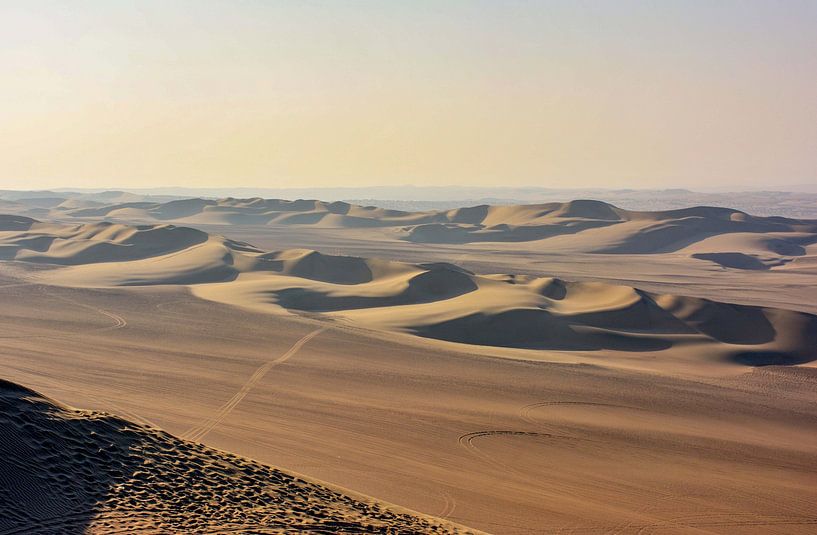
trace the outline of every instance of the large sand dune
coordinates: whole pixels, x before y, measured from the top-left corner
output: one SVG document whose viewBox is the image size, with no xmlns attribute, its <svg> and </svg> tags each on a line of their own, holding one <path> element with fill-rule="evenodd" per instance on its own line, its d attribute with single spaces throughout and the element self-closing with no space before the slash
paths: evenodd
<svg viewBox="0 0 817 535">
<path fill-rule="evenodd" d="M 101 413 L 69 408 L 24 387 L 0 379 L 0 531 L 3 535 L 62 533 L 212 533 L 457 533 L 473 532 L 442 520 L 426 517 L 272 468 L 250 460 L 176 438 L 160 430 Z"/>
<path fill-rule="evenodd" d="M 705 299 L 642 291 L 632 287 L 590 282 L 569 282 L 557 278 L 509 275 L 478 275 L 448 263 L 419 264 L 323 254 L 308 250 L 262 251 L 249 245 L 187 228 L 163 225 L 133 227 L 117 224 L 53 225 L 11 216 L 0 223 L 0 249 L 6 259 L 66 266 L 60 269 L 40 271 L 39 278 L 54 284 L 84 287 L 144 286 L 174 284 L 189 285 L 198 297 L 272 313 L 320 314 L 323 319 L 379 330 L 402 332 L 449 342 L 521 349 L 588 352 L 603 350 L 653 355 L 668 349 L 675 355 L 696 353 L 703 359 L 752 365 L 805 363 L 817 359 L 817 316 L 787 310 L 721 303 Z"/>
<path fill-rule="evenodd" d="M 184 250 L 207 241 L 208 235 L 196 229 L 163 225 L 149 225 L 138 227 L 106 223 L 67 225 L 49 225 L 27 218 L 10 216 L 0 216 L 0 231 L 24 231 L 16 236 L 7 236 L 0 251 L 0 258 L 55 264 L 84 264 L 98 262 L 120 262 L 154 257 Z"/>
</svg>

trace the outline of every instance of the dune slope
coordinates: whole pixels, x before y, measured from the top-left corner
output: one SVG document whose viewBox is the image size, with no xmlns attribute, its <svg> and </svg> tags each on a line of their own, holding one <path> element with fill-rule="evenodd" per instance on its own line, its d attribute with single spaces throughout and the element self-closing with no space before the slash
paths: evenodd
<svg viewBox="0 0 817 535">
<path fill-rule="evenodd" d="M 354 496 L 237 456 L 181 440 L 166 433 L 105 414 L 69 408 L 18 385 L 0 379 L 0 534 L 17 534 L 82 532 L 109 533 L 131 530 L 146 532 L 324 533 L 466 533 L 464 529 L 442 520 L 415 515 L 360 496 Z"/>
</svg>

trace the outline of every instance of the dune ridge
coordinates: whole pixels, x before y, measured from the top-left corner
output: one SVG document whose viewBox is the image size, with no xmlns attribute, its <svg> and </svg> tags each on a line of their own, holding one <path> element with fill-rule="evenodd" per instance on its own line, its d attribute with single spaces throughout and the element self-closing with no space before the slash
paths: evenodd
<svg viewBox="0 0 817 535">
<path fill-rule="evenodd" d="M 478 275 L 449 263 L 420 264 L 332 255 L 302 249 L 266 252 L 247 244 L 187 228 L 164 225 L 130 227 L 120 224 L 53 225 L 15 217 L 0 221 L 0 249 L 6 259 L 55 266 L 36 275 L 49 284 L 92 287 L 166 285 L 188 285 L 197 297 L 272 313 L 319 314 L 323 319 L 387 331 L 397 331 L 449 342 L 511 348 L 562 351 L 615 351 L 650 354 L 666 350 L 696 349 L 704 358 L 747 365 L 807 363 L 817 359 L 817 317 L 805 313 L 769 308 L 729 304 L 703 299 L 647 292 L 628 286 L 513 275 Z"/>
<path fill-rule="evenodd" d="M 568 253 L 623 254 L 679 254 L 726 269 L 757 270 L 777 269 L 799 259 L 799 266 L 809 264 L 801 259 L 817 256 L 817 220 L 787 218 L 774 216 L 758 217 L 736 209 L 702 206 L 662 211 L 626 210 L 602 201 L 589 200 L 523 205 L 482 205 L 448 210 L 412 212 L 353 204 L 341 201 L 329 202 L 311 199 L 292 200 L 251 198 L 148 200 L 128 200 L 127 194 L 93 198 L 39 198 L 1 201 L 0 210 L 41 219 L 84 222 L 104 220 L 132 224 L 172 223 L 205 228 L 215 226 L 265 227 L 295 227 L 315 230 L 336 229 L 394 240 L 433 245 L 502 244 L 527 244 Z"/>
<path fill-rule="evenodd" d="M 17 384 L 0 379 L 0 531 L 3 535 L 70 532 L 107 533 L 130 531 L 150 532 L 315 533 L 476 533 L 450 522 L 422 515 L 291 474 L 248 459 L 175 438 L 165 432 L 102 413 L 69 408 Z"/>
</svg>

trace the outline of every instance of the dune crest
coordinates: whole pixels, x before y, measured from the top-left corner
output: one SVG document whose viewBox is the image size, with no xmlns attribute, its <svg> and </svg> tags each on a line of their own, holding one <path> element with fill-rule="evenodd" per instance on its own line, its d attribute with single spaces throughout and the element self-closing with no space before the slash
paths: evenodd
<svg viewBox="0 0 817 535">
<path fill-rule="evenodd" d="M 662 211 L 626 210 L 602 201 L 577 199 L 573 201 L 523 205 L 480 205 L 449 210 L 412 212 L 358 205 L 340 201 L 328 202 L 311 199 L 288 200 L 255 198 L 179 199 L 164 202 L 137 200 L 113 191 L 111 195 L 92 199 L 49 197 L 1 201 L 0 207 L 8 212 L 42 219 L 88 221 L 104 220 L 126 223 L 173 223 L 208 228 L 213 226 L 268 227 L 311 229 L 317 232 L 342 229 L 379 239 L 441 245 L 492 244 L 528 244 L 568 253 L 621 254 L 678 254 L 725 269 L 764 270 L 780 268 L 801 257 L 817 255 L 817 220 L 754 216 L 735 209 L 702 206 Z"/>
</svg>

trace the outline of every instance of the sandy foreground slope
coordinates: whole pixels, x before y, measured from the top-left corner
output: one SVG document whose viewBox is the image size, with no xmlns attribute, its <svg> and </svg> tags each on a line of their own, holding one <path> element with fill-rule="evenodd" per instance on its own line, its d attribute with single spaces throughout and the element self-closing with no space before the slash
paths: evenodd
<svg viewBox="0 0 817 535">
<path fill-rule="evenodd" d="M 814 333 L 812 316 L 769 308 L 738 307 L 635 290 L 630 286 L 576 283 L 552 278 L 475 275 L 450 265 L 377 261 L 290 250 L 269 253 L 248 245 L 177 227 L 109 225 L 47 225 L 20 218 L 4 222 L 0 269 L 2 376 L 72 405 L 103 410 L 189 439 L 326 481 L 418 511 L 494 533 L 810 533 L 817 522 L 817 411 L 814 394 L 817 384 L 808 343 Z M 536 337 L 523 347 L 510 347 L 506 340 L 478 340 L 479 346 L 417 330 L 417 317 L 470 317 L 476 307 L 484 317 L 531 310 L 572 333 L 572 343 L 593 339 L 593 347 L 547 347 L 565 336 Z M 761 362 L 738 357 L 746 352 L 787 365 L 752 366 Z M 719 320 L 721 314 L 738 326 L 751 320 L 751 334 Z M 202 291 L 224 291 L 225 296 L 196 297 Z M 490 326 L 473 330 L 469 337 L 494 330 Z"/>
<path fill-rule="evenodd" d="M 295 533 L 468 533 L 449 522 L 422 517 L 328 487 L 237 456 L 178 439 L 159 430 L 102 413 L 72 409 L 21 386 L 0 379 L 0 451 L 3 465 L 0 493 L 0 534 L 61 533 L 177 532 L 200 533 L 214 532 Z"/>
</svg>

